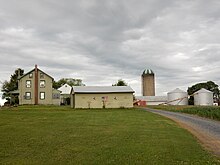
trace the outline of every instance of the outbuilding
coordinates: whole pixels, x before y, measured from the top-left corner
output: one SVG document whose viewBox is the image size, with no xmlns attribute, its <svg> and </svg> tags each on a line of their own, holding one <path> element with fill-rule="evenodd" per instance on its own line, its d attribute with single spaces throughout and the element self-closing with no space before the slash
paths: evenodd
<svg viewBox="0 0 220 165">
<path fill-rule="evenodd" d="M 57 89 L 61 91 L 61 105 L 70 105 L 70 94 L 72 87 L 70 85 L 66 84 L 65 84 L 59 88 Z"/>
<path fill-rule="evenodd" d="M 206 89 L 203 88 L 198 91 L 194 93 L 194 105 L 199 105 L 208 106 L 212 106 L 213 104 L 213 92 L 210 91 Z"/>
<path fill-rule="evenodd" d="M 147 106 L 148 105 L 159 105 L 167 102 L 167 96 L 136 96 L 136 100 L 140 100 L 141 102 L 141 104 L 145 102 Z"/>
<path fill-rule="evenodd" d="M 167 93 L 167 96 L 168 100 L 167 104 L 172 105 L 188 105 L 188 93 L 178 88 L 176 88 L 176 89 L 172 91 Z"/>
<path fill-rule="evenodd" d="M 131 87 L 127 86 L 73 86 L 71 92 L 71 107 L 74 108 L 132 108 L 133 106 L 133 95 L 134 91 Z"/>
</svg>

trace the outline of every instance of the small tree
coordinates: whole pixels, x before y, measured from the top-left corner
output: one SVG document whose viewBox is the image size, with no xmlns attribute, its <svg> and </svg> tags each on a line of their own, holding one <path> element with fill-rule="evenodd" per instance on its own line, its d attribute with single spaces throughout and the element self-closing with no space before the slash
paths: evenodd
<svg viewBox="0 0 220 165">
<path fill-rule="evenodd" d="M 220 92 L 218 86 L 218 85 L 211 81 L 207 81 L 206 83 L 198 83 L 190 87 L 189 86 L 187 91 L 189 96 L 190 95 L 191 95 L 202 88 L 204 88 L 208 90 L 213 92 L 213 99 L 217 101 L 219 101 Z M 192 96 L 190 96 L 189 100 L 189 104 L 192 105 L 194 104 L 194 97 Z"/>
<path fill-rule="evenodd" d="M 127 86 L 127 84 L 124 80 L 120 79 L 119 78 L 118 83 L 117 81 L 114 85 L 113 83 L 112 86 Z"/>
</svg>

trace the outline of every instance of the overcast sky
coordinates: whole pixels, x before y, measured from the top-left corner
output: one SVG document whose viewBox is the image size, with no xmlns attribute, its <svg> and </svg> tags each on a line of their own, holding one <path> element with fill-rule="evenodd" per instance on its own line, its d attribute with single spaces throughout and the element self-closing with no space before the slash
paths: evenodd
<svg viewBox="0 0 220 165">
<path fill-rule="evenodd" d="M 196 83 L 211 80 L 220 85 L 220 0 L 163 0 L 64 0 L 0 0 L 0 81 L 9 80 L 12 73 L 18 68 L 22 68 L 27 72 L 34 68 L 35 63 L 42 70 L 52 76 L 56 80 L 63 78 L 80 78 L 87 86 L 92 85 L 111 85 L 119 79 L 125 80 L 135 91 L 137 95 L 141 95 L 141 75 L 144 69 L 149 68 L 155 72 L 156 78 L 156 95 L 164 95 L 169 91 L 178 87 L 185 90 L 190 86 Z"/>
</svg>

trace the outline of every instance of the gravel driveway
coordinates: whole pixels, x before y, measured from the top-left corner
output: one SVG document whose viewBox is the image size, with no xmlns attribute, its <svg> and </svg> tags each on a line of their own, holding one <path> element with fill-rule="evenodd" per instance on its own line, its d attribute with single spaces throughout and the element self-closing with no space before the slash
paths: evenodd
<svg viewBox="0 0 220 165">
<path fill-rule="evenodd" d="M 182 113 L 165 111 L 161 110 L 157 110 L 148 108 L 144 108 L 145 110 L 164 116 L 169 118 L 173 120 L 189 131 L 199 139 L 202 143 L 204 147 L 211 151 L 218 156 L 220 156 L 220 123 L 219 121 L 215 121 L 208 119 L 200 117 L 193 115 L 186 114 Z"/>
</svg>

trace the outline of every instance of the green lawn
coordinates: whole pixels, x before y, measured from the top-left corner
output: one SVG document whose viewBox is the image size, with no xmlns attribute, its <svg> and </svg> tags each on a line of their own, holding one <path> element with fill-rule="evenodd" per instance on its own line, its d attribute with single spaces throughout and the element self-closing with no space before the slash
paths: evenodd
<svg viewBox="0 0 220 165">
<path fill-rule="evenodd" d="M 101 164 L 160 164 L 215 164 L 220 164 L 218 160 L 202 148 L 194 137 L 189 133 L 170 120 L 143 110 L 132 109 L 98 110 L 74 110 L 68 107 L 34 106 L 22 106 L 16 108 L 0 110 L 0 164 L 68 164 L 92 164 L 96 165 Z"/>
</svg>

